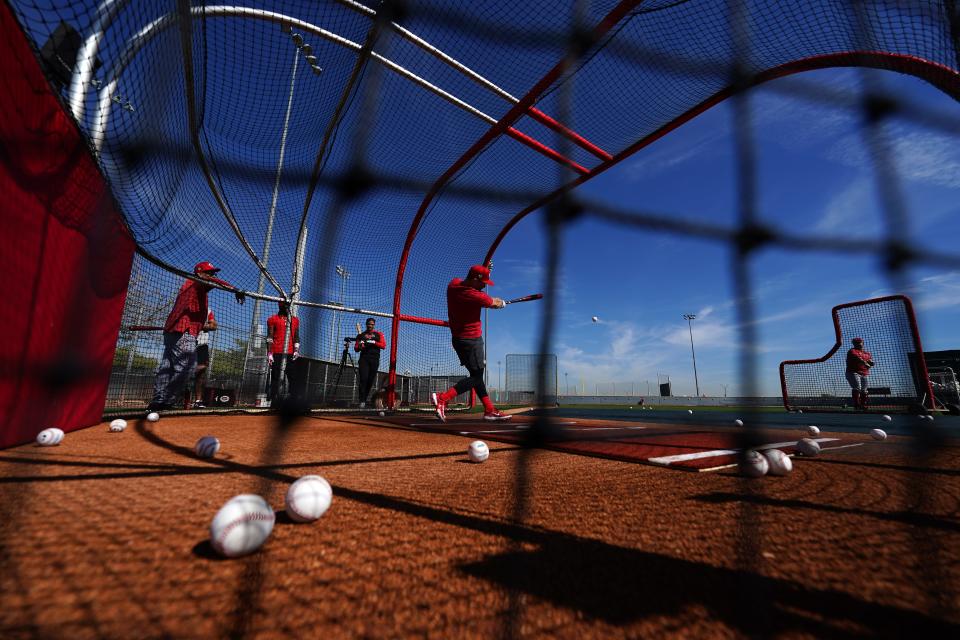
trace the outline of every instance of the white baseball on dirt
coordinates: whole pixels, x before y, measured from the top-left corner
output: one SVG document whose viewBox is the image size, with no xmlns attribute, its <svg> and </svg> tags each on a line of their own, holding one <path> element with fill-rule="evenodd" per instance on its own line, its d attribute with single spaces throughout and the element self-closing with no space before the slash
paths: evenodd
<svg viewBox="0 0 960 640">
<path fill-rule="evenodd" d="M 884 440 L 888 437 L 885 431 L 877 428 L 875 428 L 870 431 L 871 436 L 876 440 Z"/>
<path fill-rule="evenodd" d="M 803 410 L 802 409 L 798 409 L 797 412 L 798 414 L 802 414 L 803 412 Z"/>
<path fill-rule="evenodd" d="M 814 440 L 808 438 L 804 438 L 797 442 L 796 447 L 801 454 L 806 457 L 815 457 L 820 453 L 821 449 L 819 443 Z"/>
<path fill-rule="evenodd" d="M 820 434 L 820 430 L 817 426 L 811 425 L 807 427 L 806 428 L 806 432 L 810 435 L 814 435 L 812 436 L 818 435 Z"/>
<path fill-rule="evenodd" d="M 160 417 L 158 413 L 156 412 L 149 412 L 146 418 L 148 422 L 155 422 L 159 421 Z"/>
<path fill-rule="evenodd" d="M 210 526 L 210 542 L 217 553 L 227 557 L 236 557 L 248 554 L 261 547 L 272 531 L 275 521 L 275 513 L 268 503 L 261 496 L 250 494 L 241 494 L 230 499 L 215 515 Z"/>
<path fill-rule="evenodd" d="M 754 450 L 750 450 L 745 453 L 744 459 L 740 463 L 739 467 L 741 474 L 750 477 L 761 477 L 767 474 L 769 470 L 769 464 L 767 459 L 761 454 Z"/>
<path fill-rule="evenodd" d="M 891 416 L 887 415 L 883 415 L 882 418 L 883 420 L 888 422 L 892 421 L 892 420 Z"/>
<path fill-rule="evenodd" d="M 385 416 L 385 412 L 384 411 L 380 411 L 378 415 L 381 417 L 383 417 Z"/>
<path fill-rule="evenodd" d="M 692 415 L 694 413 L 692 409 L 688 409 L 687 412 L 687 413 Z"/>
<path fill-rule="evenodd" d="M 44 430 L 43 430 L 37 435 L 36 440 L 37 444 L 44 446 L 56 446 L 64 439 L 64 432 L 58 428 L 49 428 Z"/>
<path fill-rule="evenodd" d="M 197 456 L 201 458 L 213 458 L 220 449 L 220 442 L 215 436 L 207 435 L 200 438 L 196 443 L 194 449 Z"/>
<path fill-rule="evenodd" d="M 471 461 L 477 463 L 481 463 L 489 458 L 489 448 L 485 442 L 477 440 L 471 443 L 468 448 L 468 455 Z"/>
<path fill-rule="evenodd" d="M 790 457 L 780 449 L 773 448 L 763 451 L 763 455 L 767 460 L 769 467 L 769 474 L 773 476 L 787 476 L 792 470 L 792 461 Z"/>
<path fill-rule="evenodd" d="M 122 419 L 115 419 L 110 423 L 109 428 L 109 432 L 120 432 L 124 431 L 127 426 L 126 420 Z"/>
<path fill-rule="evenodd" d="M 308 475 L 300 478 L 290 485 L 285 495 L 285 511 L 294 522 L 309 522 L 317 520 L 324 515 L 331 505 L 333 495 L 331 485 L 322 477 L 318 475 Z"/>
<path fill-rule="evenodd" d="M 734 422 L 734 424 L 738 427 L 742 427 L 744 426 L 744 422 L 740 419 L 736 419 Z"/>
</svg>

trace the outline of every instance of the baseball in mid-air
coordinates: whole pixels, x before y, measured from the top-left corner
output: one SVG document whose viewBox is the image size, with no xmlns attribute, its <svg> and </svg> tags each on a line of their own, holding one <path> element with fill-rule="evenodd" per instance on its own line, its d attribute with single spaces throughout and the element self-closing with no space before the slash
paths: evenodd
<svg viewBox="0 0 960 640">
<path fill-rule="evenodd" d="M 290 485 L 285 496 L 285 511 L 293 521 L 301 523 L 315 521 L 325 514 L 332 502 L 332 489 L 328 481 L 318 475 L 308 475 L 300 478 Z"/>
<path fill-rule="evenodd" d="M 773 476 L 787 476 L 792 470 L 792 459 L 780 449 L 773 448 L 763 451 L 763 455 L 767 460 L 769 468 L 769 474 Z"/>
<path fill-rule="evenodd" d="M 159 421 L 160 417 L 158 413 L 156 412 L 149 412 L 146 418 L 148 422 L 155 422 Z"/>
<path fill-rule="evenodd" d="M 748 477 L 760 477 L 766 475 L 769 470 L 769 464 L 767 459 L 761 454 L 754 450 L 750 450 L 745 453 L 744 458 L 740 463 L 740 473 Z"/>
<path fill-rule="evenodd" d="M 486 443 L 478 440 L 470 443 L 468 450 L 468 455 L 471 461 L 477 463 L 481 463 L 488 459 L 489 455 L 489 449 Z"/>
<path fill-rule="evenodd" d="M 820 453 L 821 449 L 820 445 L 814 440 L 808 438 L 804 438 L 797 442 L 796 447 L 801 454 L 806 457 L 815 457 Z"/>
<path fill-rule="evenodd" d="M 211 435 L 207 435 L 200 438 L 195 445 L 194 449 L 197 456 L 201 458 L 213 458 L 220 449 L 220 441 L 215 437 Z"/>
<path fill-rule="evenodd" d="M 120 432 L 124 431 L 127 426 L 126 420 L 122 419 L 115 419 L 110 423 L 109 428 L 109 432 Z"/>
<path fill-rule="evenodd" d="M 213 519 L 210 528 L 210 541 L 214 549 L 220 554 L 227 557 L 236 557 L 248 554 L 258 549 L 266 540 L 272 531 L 275 521 L 275 515 L 273 510 L 263 497 L 251 494 L 241 494 L 230 499 L 217 513 Z"/>
<path fill-rule="evenodd" d="M 742 427 L 744 426 L 744 422 L 740 419 L 736 419 L 734 422 L 734 424 L 738 427 Z"/>
<path fill-rule="evenodd" d="M 883 420 L 888 422 L 892 421 L 892 420 L 891 416 L 887 415 L 883 415 L 882 418 Z"/>
<path fill-rule="evenodd" d="M 885 440 L 887 437 L 886 431 L 876 428 L 871 430 L 871 436 L 876 440 Z"/>
<path fill-rule="evenodd" d="M 820 430 L 817 426 L 811 425 L 806 428 L 806 430 L 808 434 L 813 436 L 818 435 L 820 434 Z"/>
<path fill-rule="evenodd" d="M 43 430 L 37 435 L 36 440 L 37 444 L 44 446 L 56 446 L 64 439 L 64 432 L 58 428 L 49 428 L 44 430 Z"/>
<path fill-rule="evenodd" d="M 593 323 L 597 323 L 599 320 L 598 316 L 592 316 L 592 321 Z"/>
</svg>

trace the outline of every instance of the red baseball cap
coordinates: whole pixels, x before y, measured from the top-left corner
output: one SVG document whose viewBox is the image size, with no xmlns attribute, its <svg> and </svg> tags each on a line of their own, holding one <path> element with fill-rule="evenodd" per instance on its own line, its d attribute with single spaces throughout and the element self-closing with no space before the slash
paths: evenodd
<svg viewBox="0 0 960 640">
<path fill-rule="evenodd" d="M 852 340 L 853 343 L 863 343 L 864 341 L 862 338 L 858 337 L 854 337 Z"/>
<path fill-rule="evenodd" d="M 475 265 L 469 268 L 468 278 L 475 276 L 480 276 L 485 284 L 493 287 L 494 283 L 490 278 L 490 269 L 482 265 Z"/>
<path fill-rule="evenodd" d="M 222 270 L 214 266 L 211 262 L 207 261 L 203 261 L 196 264 L 194 268 L 194 273 L 207 272 L 218 272 Z"/>
</svg>

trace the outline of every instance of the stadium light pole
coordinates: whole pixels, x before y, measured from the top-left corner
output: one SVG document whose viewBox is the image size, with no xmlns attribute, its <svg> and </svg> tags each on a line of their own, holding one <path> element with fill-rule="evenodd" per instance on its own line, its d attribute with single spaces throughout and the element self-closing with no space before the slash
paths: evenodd
<svg viewBox="0 0 960 640">
<path fill-rule="evenodd" d="M 691 351 L 692 355 L 694 374 L 695 378 L 696 398 L 700 397 L 698 380 L 696 364 L 694 346 L 692 332 L 692 321 L 696 319 L 696 314 L 684 314 L 683 316 L 688 322 L 688 326 L 690 337 Z"/>
</svg>

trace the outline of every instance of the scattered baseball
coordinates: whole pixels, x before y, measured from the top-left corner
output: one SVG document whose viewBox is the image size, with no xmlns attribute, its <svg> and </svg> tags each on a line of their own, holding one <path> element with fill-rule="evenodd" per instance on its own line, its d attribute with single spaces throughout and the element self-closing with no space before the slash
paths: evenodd
<svg viewBox="0 0 960 640">
<path fill-rule="evenodd" d="M 110 423 L 109 428 L 109 432 L 120 432 L 124 431 L 127 426 L 126 420 L 122 419 L 115 419 Z"/>
<path fill-rule="evenodd" d="M 818 435 L 820 434 L 820 430 L 817 426 L 811 425 L 806 428 L 806 430 L 808 434 L 813 436 Z"/>
<path fill-rule="evenodd" d="M 146 418 L 148 422 L 155 422 L 159 421 L 160 417 L 158 413 L 156 412 L 149 412 Z"/>
<path fill-rule="evenodd" d="M 36 440 L 37 444 L 44 446 L 56 446 L 64 439 L 64 432 L 58 428 L 49 428 L 42 431 L 37 435 Z"/>
<path fill-rule="evenodd" d="M 694 413 L 693 410 L 688 409 L 687 412 L 687 413 L 692 415 Z"/>
<path fill-rule="evenodd" d="M 385 416 L 385 412 L 384 411 L 380 411 L 379 414 L 380 417 L 384 417 Z"/>
<path fill-rule="evenodd" d="M 887 437 L 886 431 L 876 428 L 871 430 L 871 436 L 876 440 L 885 440 Z"/>
<path fill-rule="evenodd" d="M 471 461 L 477 463 L 481 463 L 488 459 L 489 455 L 489 449 L 486 443 L 478 440 L 470 443 L 468 450 L 468 455 Z"/>
<path fill-rule="evenodd" d="M 815 457 L 820 453 L 821 449 L 820 445 L 814 440 L 808 438 L 804 438 L 797 442 L 796 447 L 801 454 L 806 457 Z"/>
<path fill-rule="evenodd" d="M 798 414 L 802 414 L 803 412 L 803 410 L 802 409 L 798 409 L 797 412 Z"/>
<path fill-rule="evenodd" d="M 599 320 L 600 319 L 596 316 L 592 316 L 592 321 L 593 323 L 597 323 Z"/>
<path fill-rule="evenodd" d="M 220 449 L 220 441 L 215 437 L 211 435 L 207 435 L 200 438 L 195 445 L 194 449 L 197 456 L 203 458 L 213 458 Z"/>
<path fill-rule="evenodd" d="M 892 421 L 892 420 L 891 416 L 887 415 L 883 415 L 882 418 L 883 420 L 888 422 Z"/>
<path fill-rule="evenodd" d="M 742 475 L 755 478 L 764 476 L 769 470 L 769 464 L 767 459 L 761 454 L 754 450 L 750 450 L 745 453 L 744 459 L 740 463 L 740 471 Z"/>
<path fill-rule="evenodd" d="M 227 557 L 236 557 L 248 554 L 259 548 L 266 540 L 272 531 L 275 521 L 274 511 L 261 496 L 250 494 L 241 494 L 229 500 L 215 515 L 210 527 L 210 540 L 213 547 L 220 554 Z"/>
<path fill-rule="evenodd" d="M 763 451 L 763 455 L 767 460 L 769 467 L 769 474 L 773 476 L 787 476 L 792 470 L 792 461 L 790 457 L 781 450 L 775 448 Z"/>
<path fill-rule="evenodd" d="M 742 427 L 744 426 L 744 422 L 740 419 L 736 419 L 734 422 L 734 424 L 738 427 Z"/>
<path fill-rule="evenodd" d="M 929 421 L 934 421 L 934 416 L 930 414 L 928 414 L 924 417 Z"/>
<path fill-rule="evenodd" d="M 294 522 L 310 522 L 319 519 L 330 507 L 332 500 L 332 489 L 329 483 L 323 477 L 316 475 L 308 475 L 300 478 L 290 485 L 285 495 L 285 511 Z"/>
</svg>

